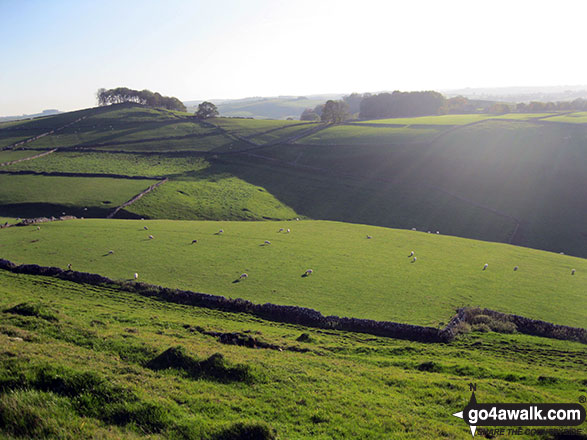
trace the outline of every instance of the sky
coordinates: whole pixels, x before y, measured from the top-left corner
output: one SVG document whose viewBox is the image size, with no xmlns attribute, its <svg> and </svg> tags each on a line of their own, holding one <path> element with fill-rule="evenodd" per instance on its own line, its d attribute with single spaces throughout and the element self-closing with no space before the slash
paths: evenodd
<svg viewBox="0 0 587 440">
<path fill-rule="evenodd" d="M 183 100 L 243 98 L 254 96 L 301 95 L 402 90 L 441 90 L 470 87 L 543 86 L 587 84 L 587 58 L 583 49 L 587 2 L 568 0 L 551 1 L 395 0 L 312 0 L 190 0 L 101 0 L 97 1 L 43 0 L 0 0 L 0 116 L 38 113 L 45 109 L 71 110 L 95 106 L 97 89 L 123 86 L 135 89 L 147 89 Z"/>
</svg>

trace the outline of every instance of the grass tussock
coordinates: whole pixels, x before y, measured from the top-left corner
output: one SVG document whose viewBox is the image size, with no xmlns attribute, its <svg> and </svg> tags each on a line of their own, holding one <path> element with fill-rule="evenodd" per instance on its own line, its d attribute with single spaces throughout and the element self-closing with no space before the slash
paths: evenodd
<svg viewBox="0 0 587 440">
<path fill-rule="evenodd" d="M 56 312 L 51 308 L 43 304 L 39 303 L 28 303 L 24 302 L 16 305 L 10 308 L 4 310 L 4 312 L 9 313 L 25 316 L 31 316 L 40 318 L 44 319 L 48 321 L 58 321 L 59 319 Z"/>
<path fill-rule="evenodd" d="M 206 379 L 225 383 L 234 382 L 243 382 L 250 383 L 254 381 L 254 376 L 249 366 L 242 364 L 232 365 L 219 353 L 215 353 L 208 358 L 203 360 L 198 360 L 188 354 L 183 347 L 178 346 L 169 348 L 146 364 L 146 367 L 156 371 L 170 369 L 181 371 L 189 377 L 193 379 Z"/>
</svg>

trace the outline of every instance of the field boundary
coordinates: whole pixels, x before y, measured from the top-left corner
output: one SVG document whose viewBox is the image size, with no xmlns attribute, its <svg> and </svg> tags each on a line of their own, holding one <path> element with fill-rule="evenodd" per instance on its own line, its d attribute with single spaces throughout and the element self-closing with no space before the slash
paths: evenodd
<svg viewBox="0 0 587 440">
<path fill-rule="evenodd" d="M 129 206 L 137 201 L 145 195 L 157 187 L 167 182 L 168 178 L 167 177 L 162 180 L 150 186 L 146 189 L 129 200 L 118 207 L 105 218 L 112 219 L 119 211 L 128 206 Z"/>
<path fill-rule="evenodd" d="M 51 177 L 71 177 L 94 178 L 111 178 L 137 180 L 161 180 L 165 178 L 164 176 L 132 176 L 119 174 L 97 173 L 87 173 L 65 172 L 48 172 L 28 170 L 17 170 L 13 171 L 5 170 L 0 170 L 0 174 L 19 175 L 31 175 Z"/>
<path fill-rule="evenodd" d="M 0 167 L 8 166 L 25 161 L 36 159 L 53 153 L 57 151 L 57 148 L 38 154 L 28 157 L 11 161 L 0 163 Z M 35 151 L 33 150 L 24 150 L 27 151 Z"/>
<path fill-rule="evenodd" d="M 246 313 L 271 321 L 325 329 L 371 334 L 377 336 L 431 343 L 449 343 L 460 333 L 459 326 L 470 321 L 472 317 L 480 315 L 489 316 L 497 320 L 515 323 L 518 332 L 531 335 L 564 340 L 569 340 L 587 344 L 587 329 L 571 327 L 499 312 L 488 309 L 472 308 L 460 308 L 444 329 L 385 321 L 323 315 L 314 309 L 295 306 L 277 305 L 269 303 L 257 304 L 239 298 L 233 299 L 222 296 L 170 288 L 127 280 L 114 280 L 98 274 L 80 272 L 53 267 L 46 267 L 33 264 L 18 265 L 6 259 L 0 259 L 0 268 L 13 273 L 47 276 L 83 284 L 114 287 L 148 297 L 153 297 L 174 303 L 238 313 Z"/>
</svg>

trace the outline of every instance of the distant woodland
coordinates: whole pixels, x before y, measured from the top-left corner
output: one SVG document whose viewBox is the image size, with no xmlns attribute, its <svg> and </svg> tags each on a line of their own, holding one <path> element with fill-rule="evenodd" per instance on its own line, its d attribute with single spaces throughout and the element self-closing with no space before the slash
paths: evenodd
<svg viewBox="0 0 587 440">
<path fill-rule="evenodd" d="M 141 104 L 156 108 L 163 108 L 171 110 L 186 111 L 185 105 L 176 97 L 169 97 L 163 96 L 157 92 L 152 92 L 146 89 L 141 91 L 131 89 L 123 87 L 112 89 L 108 89 L 100 88 L 97 93 L 98 104 L 102 106 L 129 102 Z"/>
</svg>

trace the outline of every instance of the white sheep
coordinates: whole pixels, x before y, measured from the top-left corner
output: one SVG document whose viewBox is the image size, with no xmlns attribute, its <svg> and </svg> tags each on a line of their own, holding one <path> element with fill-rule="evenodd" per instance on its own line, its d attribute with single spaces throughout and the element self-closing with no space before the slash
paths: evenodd
<svg viewBox="0 0 587 440">
<path fill-rule="evenodd" d="M 67 269 L 70 270 L 72 269 L 72 266 L 70 262 L 67 266 Z"/>
<path fill-rule="evenodd" d="M 289 233 L 292 231 L 288 228 L 286 232 Z"/>
<path fill-rule="evenodd" d="M 488 264 L 486 262 L 483 267 L 483 270 L 486 270 L 488 268 Z"/>
<path fill-rule="evenodd" d="M 148 227 L 146 226 L 144 226 L 144 230 L 148 230 Z"/>
<path fill-rule="evenodd" d="M 368 235 L 365 237 L 368 239 L 372 239 L 372 236 Z"/>
<path fill-rule="evenodd" d="M 409 254 L 410 257 L 414 256 L 414 251 L 411 251 L 410 256 Z"/>
<path fill-rule="evenodd" d="M 300 221 L 300 218 L 297 218 L 294 220 L 299 221 Z"/>
<path fill-rule="evenodd" d="M 429 234 L 432 232 L 428 231 L 426 232 Z"/>
<path fill-rule="evenodd" d="M 436 231 L 436 234 L 440 234 L 440 232 L 438 231 Z"/>
<path fill-rule="evenodd" d="M 150 239 L 154 239 L 154 236 L 153 235 L 149 235 L 148 238 Z"/>
<path fill-rule="evenodd" d="M 36 226 L 38 227 L 35 229 L 40 230 L 41 229 L 40 226 Z"/>
<path fill-rule="evenodd" d="M 115 252 L 113 250 L 109 250 L 108 253 L 110 255 L 111 255 Z"/>
<path fill-rule="evenodd" d="M 415 256 L 414 255 L 412 262 L 416 262 L 417 261 L 417 257 Z"/>
<path fill-rule="evenodd" d="M 135 280 L 138 279 L 139 276 L 138 273 L 134 273 L 134 278 Z"/>
<path fill-rule="evenodd" d="M 513 270 L 516 271 L 518 270 L 518 266 L 515 266 Z"/>
<path fill-rule="evenodd" d="M 242 273 L 239 278 L 241 279 L 245 279 L 248 278 L 248 274 L 246 273 Z"/>
<path fill-rule="evenodd" d="M 572 268 L 571 275 L 574 275 L 576 271 L 577 270 L 573 269 Z"/>
<path fill-rule="evenodd" d="M 413 231 L 414 231 L 418 230 L 415 228 L 410 229 Z"/>
<path fill-rule="evenodd" d="M 305 275 L 308 276 L 312 274 L 313 273 L 313 269 L 309 269 L 305 271 Z"/>
</svg>

